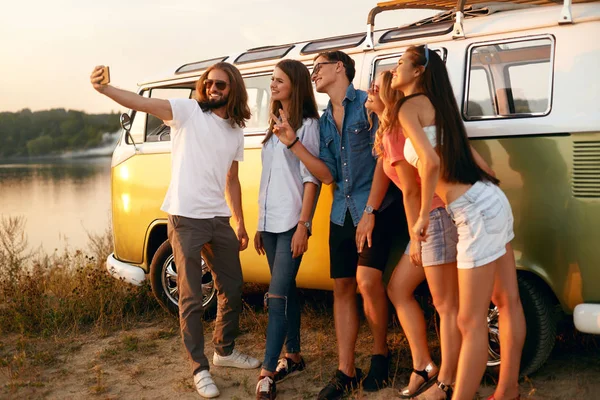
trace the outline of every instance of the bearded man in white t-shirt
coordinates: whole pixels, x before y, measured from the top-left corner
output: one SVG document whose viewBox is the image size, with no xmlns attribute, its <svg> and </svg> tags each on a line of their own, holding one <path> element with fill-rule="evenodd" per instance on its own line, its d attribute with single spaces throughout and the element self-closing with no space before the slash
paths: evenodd
<svg viewBox="0 0 600 400">
<path fill-rule="evenodd" d="M 238 175 L 238 162 L 243 160 L 245 121 L 250 118 L 246 89 L 240 72 L 230 63 L 218 63 L 209 68 L 196 83 L 196 99 L 179 99 L 165 100 L 148 98 L 101 83 L 103 66 L 96 67 L 90 76 L 93 88 L 125 107 L 154 115 L 171 128 L 172 154 L 172 172 L 170 184 L 161 209 L 168 213 L 168 237 L 173 249 L 178 275 L 180 324 L 183 341 L 192 363 L 195 384 L 199 394 L 206 398 L 218 397 L 219 392 L 209 372 L 209 362 L 204 353 L 204 342 L 202 320 L 202 253 L 212 270 L 218 295 L 218 309 L 213 340 L 215 347 L 213 365 L 255 369 L 261 365 L 259 361 L 234 349 L 235 339 L 239 330 L 239 316 L 242 309 L 241 292 L 243 282 L 239 252 L 247 247 L 248 240 L 242 212 L 241 191 Z M 229 223 L 231 213 L 225 198 L 226 191 L 229 197 L 237 229 L 235 233 Z"/>
</svg>

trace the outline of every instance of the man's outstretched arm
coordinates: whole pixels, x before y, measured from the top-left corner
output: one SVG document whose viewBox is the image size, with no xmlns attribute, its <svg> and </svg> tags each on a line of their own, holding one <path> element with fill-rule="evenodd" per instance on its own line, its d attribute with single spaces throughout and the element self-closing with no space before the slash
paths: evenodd
<svg viewBox="0 0 600 400">
<path fill-rule="evenodd" d="M 110 98 L 119 104 L 127 108 L 146 113 L 151 114 L 164 121 L 168 121 L 173 119 L 173 115 L 171 106 L 169 100 L 146 98 L 133 92 L 116 88 L 106 84 L 101 84 L 102 78 L 102 72 L 103 66 L 96 66 L 91 75 L 90 80 L 94 89 Z"/>
</svg>

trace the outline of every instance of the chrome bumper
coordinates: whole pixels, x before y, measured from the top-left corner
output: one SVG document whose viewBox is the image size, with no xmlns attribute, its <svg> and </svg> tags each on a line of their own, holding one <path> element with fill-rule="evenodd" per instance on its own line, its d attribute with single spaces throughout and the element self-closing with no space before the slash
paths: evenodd
<svg viewBox="0 0 600 400">
<path fill-rule="evenodd" d="M 107 269 L 112 276 L 118 279 L 121 279 L 128 283 L 138 286 L 140 286 L 146 278 L 145 271 L 141 268 L 137 266 L 117 260 L 112 252 L 108 257 L 106 263 Z"/>
<path fill-rule="evenodd" d="M 600 334 L 600 304 L 593 304 L 589 303 L 587 304 L 580 304 L 575 307 L 573 314 L 574 324 L 577 330 L 586 333 L 596 334 Z"/>
</svg>

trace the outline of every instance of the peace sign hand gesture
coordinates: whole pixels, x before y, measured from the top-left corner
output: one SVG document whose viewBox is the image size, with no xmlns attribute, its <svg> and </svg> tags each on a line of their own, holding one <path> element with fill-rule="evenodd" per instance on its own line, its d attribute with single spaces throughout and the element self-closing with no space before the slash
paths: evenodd
<svg viewBox="0 0 600 400">
<path fill-rule="evenodd" d="M 283 109 L 279 109 L 280 119 L 271 112 L 270 115 L 275 123 L 273 128 L 273 132 L 279 139 L 284 145 L 289 146 L 297 138 L 296 133 L 289 124 L 287 118 Z"/>
</svg>

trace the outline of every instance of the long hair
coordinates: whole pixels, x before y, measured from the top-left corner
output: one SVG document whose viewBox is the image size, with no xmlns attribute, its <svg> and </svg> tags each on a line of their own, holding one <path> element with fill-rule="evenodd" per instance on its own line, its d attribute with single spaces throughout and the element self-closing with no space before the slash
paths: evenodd
<svg viewBox="0 0 600 400">
<path fill-rule="evenodd" d="M 223 62 L 219 62 L 209 67 L 202 75 L 196 83 L 196 94 L 197 100 L 202 102 L 209 100 L 205 90 L 205 82 L 209 73 L 213 70 L 219 70 L 225 72 L 228 76 L 230 84 L 230 89 L 226 106 L 227 116 L 232 127 L 238 126 L 245 129 L 246 121 L 250 119 L 251 115 L 250 109 L 248 105 L 248 96 L 242 76 L 237 68 L 231 64 Z"/>
<path fill-rule="evenodd" d="M 391 71 L 388 70 L 381 73 L 382 79 L 382 83 L 379 89 L 379 95 L 385 107 L 381 117 L 379 121 L 379 125 L 376 133 L 374 145 L 374 150 L 377 156 L 385 154 L 382 142 L 383 136 L 387 134 L 394 135 L 398 135 L 400 126 L 398 116 L 398 112 L 401 105 L 401 101 L 404 96 L 403 92 L 392 89 L 391 84 L 393 76 Z"/>
<path fill-rule="evenodd" d="M 487 180 L 497 185 L 500 181 L 481 169 L 477 164 L 473 156 L 464 124 L 455 98 L 446 67 L 439 55 L 434 51 L 428 50 L 429 62 L 427 63 L 425 46 L 411 46 L 406 50 L 414 66 L 425 66 L 424 71 L 418 78 L 424 90 L 424 94 L 428 97 L 435 110 L 436 140 L 436 150 L 440 158 L 440 177 L 447 182 L 456 183 L 473 184 L 481 180 Z M 400 101 L 401 106 L 404 101 Z"/>
<path fill-rule="evenodd" d="M 291 94 L 288 121 L 293 130 L 298 130 L 302 125 L 303 118 L 311 118 L 318 119 L 319 115 L 312 86 L 309 72 L 306 66 L 297 60 L 286 59 L 279 62 L 275 67 L 278 68 L 287 75 L 291 83 Z M 283 107 L 279 100 L 271 101 L 270 109 L 273 114 L 279 117 L 279 111 Z M 268 142 L 272 136 L 275 122 L 270 118 L 268 131 L 262 143 Z"/>
</svg>

